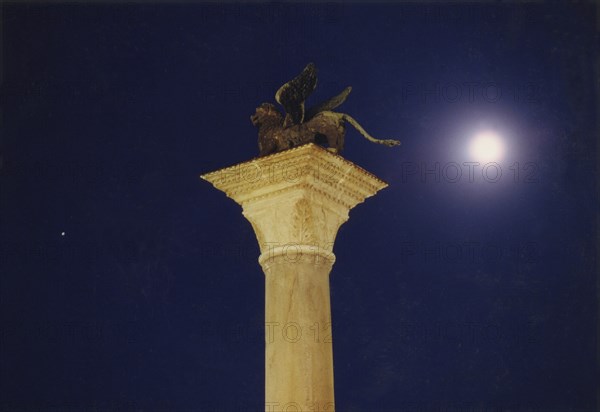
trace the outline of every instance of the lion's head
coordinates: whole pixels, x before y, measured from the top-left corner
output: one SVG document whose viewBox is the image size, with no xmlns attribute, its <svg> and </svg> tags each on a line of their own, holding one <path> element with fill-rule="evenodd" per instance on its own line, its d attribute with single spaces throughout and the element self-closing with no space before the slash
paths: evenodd
<svg viewBox="0 0 600 412">
<path fill-rule="evenodd" d="M 256 110 L 255 114 L 250 117 L 253 125 L 259 127 L 266 123 L 283 123 L 283 117 L 273 104 L 269 103 L 262 103 Z"/>
</svg>

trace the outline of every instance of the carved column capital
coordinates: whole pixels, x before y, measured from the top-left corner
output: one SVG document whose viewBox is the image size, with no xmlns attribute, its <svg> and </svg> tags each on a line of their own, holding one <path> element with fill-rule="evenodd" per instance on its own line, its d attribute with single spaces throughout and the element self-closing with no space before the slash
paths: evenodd
<svg viewBox="0 0 600 412">
<path fill-rule="evenodd" d="M 284 255 L 293 260 L 299 254 L 333 262 L 333 246 L 338 229 L 349 218 L 349 210 L 388 185 L 384 182 L 355 164 L 313 143 L 218 170 L 201 176 L 242 206 L 244 216 L 251 222 L 258 240 L 261 252 L 259 261 L 263 266 L 269 259 Z"/>
</svg>

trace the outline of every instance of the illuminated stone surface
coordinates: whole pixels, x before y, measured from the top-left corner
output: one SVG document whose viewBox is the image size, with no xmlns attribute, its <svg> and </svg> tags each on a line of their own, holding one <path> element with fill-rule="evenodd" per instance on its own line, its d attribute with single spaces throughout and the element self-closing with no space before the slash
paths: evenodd
<svg viewBox="0 0 600 412">
<path fill-rule="evenodd" d="M 334 391 L 329 276 L 335 257 L 332 252 L 338 228 L 349 218 L 349 210 L 388 185 L 363 169 L 315 144 L 309 144 L 215 171 L 201 176 L 242 206 L 244 215 L 252 224 L 262 252 L 258 260 L 265 274 L 265 334 L 266 338 L 265 387 L 266 411 L 295 410 L 334 411 Z"/>
</svg>

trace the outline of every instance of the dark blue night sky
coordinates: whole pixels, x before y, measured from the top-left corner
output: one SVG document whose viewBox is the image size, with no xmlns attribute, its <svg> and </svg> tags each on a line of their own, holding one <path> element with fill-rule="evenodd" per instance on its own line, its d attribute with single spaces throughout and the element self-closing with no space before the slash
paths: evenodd
<svg viewBox="0 0 600 412">
<path fill-rule="evenodd" d="M 343 156 L 387 181 L 391 186 L 351 211 L 350 220 L 341 227 L 334 248 L 337 259 L 331 278 L 336 407 L 340 411 L 593 411 L 597 408 L 598 128 L 596 92 L 598 55 L 597 6 L 584 2 L 576 5 L 520 4 L 276 4 L 6 4 L 2 5 L 0 188 L 0 411 L 264 411 L 264 281 L 256 238 L 240 207 L 197 176 L 258 156 L 257 132 L 248 119 L 260 103 L 273 100 L 275 90 L 312 60 L 320 70 L 313 104 L 353 85 L 353 92 L 339 110 L 352 115 L 376 138 L 400 138 L 401 147 L 389 148 L 371 144 L 349 128 Z M 487 175 L 480 166 L 469 179 L 470 140 L 484 130 L 497 132 L 505 146 L 505 155 Z"/>
</svg>

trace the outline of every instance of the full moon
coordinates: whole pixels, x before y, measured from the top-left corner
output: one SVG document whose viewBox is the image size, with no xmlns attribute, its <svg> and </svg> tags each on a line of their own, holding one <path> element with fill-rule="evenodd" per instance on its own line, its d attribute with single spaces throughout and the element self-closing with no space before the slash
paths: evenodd
<svg viewBox="0 0 600 412">
<path fill-rule="evenodd" d="M 483 163 L 497 162 L 502 159 L 504 152 L 504 146 L 502 140 L 498 134 L 492 131 L 485 131 L 476 135 L 471 142 L 469 148 L 470 155 L 477 161 Z"/>
</svg>

